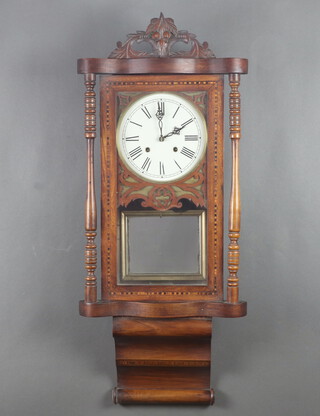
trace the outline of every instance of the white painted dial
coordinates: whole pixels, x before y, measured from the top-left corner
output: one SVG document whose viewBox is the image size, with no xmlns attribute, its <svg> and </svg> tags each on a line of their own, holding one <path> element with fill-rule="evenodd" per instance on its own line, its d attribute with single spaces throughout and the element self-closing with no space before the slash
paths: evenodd
<svg viewBox="0 0 320 416">
<path fill-rule="evenodd" d="M 122 113 L 118 123 L 117 132 L 117 145 L 119 156 L 128 168 L 138 176 L 147 181 L 163 183 L 175 181 L 189 174 L 203 158 L 206 149 L 207 139 L 207 132 L 205 120 L 202 114 L 191 101 L 177 94 L 166 92 L 148 94 L 132 102 Z"/>
</svg>

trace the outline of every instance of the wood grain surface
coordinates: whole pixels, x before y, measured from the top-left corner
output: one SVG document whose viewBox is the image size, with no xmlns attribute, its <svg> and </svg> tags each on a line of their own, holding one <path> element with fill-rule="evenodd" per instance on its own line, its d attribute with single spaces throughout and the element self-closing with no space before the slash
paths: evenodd
<svg viewBox="0 0 320 416">
<path fill-rule="evenodd" d="M 171 319 L 168 326 L 168 319 L 143 319 L 118 317 L 114 318 L 113 333 L 115 341 L 117 373 L 117 386 L 114 391 L 114 399 L 116 403 L 128 404 L 147 403 L 195 403 L 210 404 L 212 400 L 210 386 L 211 342 L 211 333 L 212 329 L 211 318 Z"/>
</svg>

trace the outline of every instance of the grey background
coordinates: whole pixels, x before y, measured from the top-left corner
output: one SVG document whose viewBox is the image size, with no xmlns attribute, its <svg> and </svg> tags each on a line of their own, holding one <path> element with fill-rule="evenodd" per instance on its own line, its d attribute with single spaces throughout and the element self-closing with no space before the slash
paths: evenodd
<svg viewBox="0 0 320 416">
<path fill-rule="evenodd" d="M 193 414 L 283 416 L 318 416 L 320 407 L 319 270 L 319 162 L 320 32 L 319 27 L 320 1 L 272 0 L 268 1 L 232 0 L 167 0 L 157 1 L 101 0 L 2 0 L 0 8 L 1 54 L 1 224 L 1 275 L 0 416 L 106 415 Z M 241 240 L 241 297 L 248 301 L 248 317 L 237 320 L 215 320 L 213 363 L 213 385 L 217 391 L 215 408 L 171 407 L 124 407 L 111 405 L 110 391 L 115 382 L 114 353 L 110 319 L 87 319 L 77 316 L 78 300 L 83 297 L 83 204 L 85 188 L 85 143 L 83 137 L 83 79 L 75 73 L 77 57 L 105 57 L 126 34 L 146 27 L 152 17 L 157 17 L 161 11 L 174 18 L 179 29 L 187 29 L 197 34 L 199 41 L 207 40 L 217 56 L 237 56 L 250 58 L 250 73 L 242 81 L 243 137 L 241 145 L 241 168 L 243 211 L 243 230 Z"/>
</svg>

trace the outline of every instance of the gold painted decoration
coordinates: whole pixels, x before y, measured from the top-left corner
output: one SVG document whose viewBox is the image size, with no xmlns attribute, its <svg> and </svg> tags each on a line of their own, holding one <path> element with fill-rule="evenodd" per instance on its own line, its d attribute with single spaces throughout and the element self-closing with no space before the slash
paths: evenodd
<svg viewBox="0 0 320 416">
<path fill-rule="evenodd" d="M 142 207 L 147 207 L 162 211 L 174 208 L 182 208 L 182 199 L 187 199 L 193 202 L 196 207 L 206 207 L 205 165 L 204 160 L 193 173 L 182 179 L 176 182 L 165 184 L 155 184 L 146 182 L 129 172 L 119 159 L 118 184 L 118 205 L 125 207 L 132 201 L 140 199 Z"/>
</svg>

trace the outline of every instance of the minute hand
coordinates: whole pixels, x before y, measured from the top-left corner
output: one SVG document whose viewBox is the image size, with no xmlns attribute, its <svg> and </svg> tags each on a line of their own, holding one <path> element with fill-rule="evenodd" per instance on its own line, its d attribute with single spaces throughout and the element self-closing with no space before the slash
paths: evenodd
<svg viewBox="0 0 320 416">
<path fill-rule="evenodd" d="M 169 133 L 164 136 L 163 135 L 163 139 L 171 136 L 175 134 L 180 134 L 180 131 L 194 120 L 192 119 L 187 120 L 189 121 L 184 122 L 181 126 L 181 127 L 177 128 L 179 127 L 174 127 L 173 131 Z"/>
</svg>

